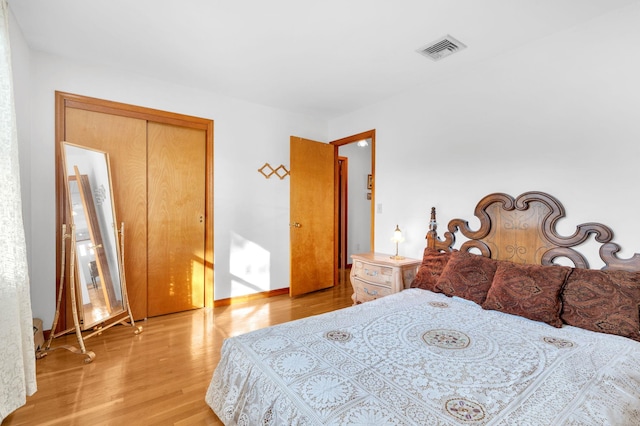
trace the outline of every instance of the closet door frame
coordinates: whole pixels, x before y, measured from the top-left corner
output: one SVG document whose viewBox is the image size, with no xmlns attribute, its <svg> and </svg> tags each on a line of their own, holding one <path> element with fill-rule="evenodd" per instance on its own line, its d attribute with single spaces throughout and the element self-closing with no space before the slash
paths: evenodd
<svg viewBox="0 0 640 426">
<path fill-rule="evenodd" d="M 60 286 L 65 284 L 60 282 L 61 264 L 61 253 L 60 249 L 62 240 L 61 228 L 67 214 L 67 206 L 64 200 L 64 181 L 59 172 L 62 166 L 60 143 L 65 140 L 66 128 L 66 108 L 73 108 L 96 112 L 197 129 L 205 131 L 206 145 L 205 222 L 205 307 L 212 307 L 214 298 L 214 274 L 213 267 L 214 263 L 213 196 L 213 134 L 214 124 L 213 120 L 105 100 L 74 94 L 55 91 L 55 156 L 56 224 L 56 295 Z M 66 329 L 66 317 L 64 313 L 68 310 L 66 304 L 67 297 L 63 297 L 61 307 L 61 315 L 56 333 Z M 127 236 L 125 228 L 125 242 Z"/>
</svg>

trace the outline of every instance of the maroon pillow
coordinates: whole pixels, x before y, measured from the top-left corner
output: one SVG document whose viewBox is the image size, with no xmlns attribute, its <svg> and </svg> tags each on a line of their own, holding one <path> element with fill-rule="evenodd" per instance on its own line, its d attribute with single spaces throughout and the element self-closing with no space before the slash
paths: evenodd
<svg viewBox="0 0 640 426">
<path fill-rule="evenodd" d="M 620 335 L 640 341 L 640 273 L 636 272 L 591 270 L 587 269 L 574 269 L 568 279 L 565 287 L 561 295 L 563 306 L 561 317 L 566 324 L 598 332 Z"/>
<path fill-rule="evenodd" d="M 448 262 L 452 252 L 440 252 L 434 249 L 425 248 L 422 262 L 418 269 L 417 273 L 410 287 L 415 288 L 419 288 L 429 290 L 435 292 L 439 292 L 435 287 L 437 280 Z"/>
<path fill-rule="evenodd" d="M 484 309 L 490 309 L 521 316 L 537 321 L 541 321 L 558 328 L 562 326 L 562 322 L 560 318 L 561 306 L 560 293 L 571 268 L 566 266 L 548 266 L 525 264 L 518 264 L 510 262 L 500 262 L 494 277 L 493 282 L 483 306 Z"/>
<path fill-rule="evenodd" d="M 467 252 L 457 251 L 452 253 L 450 258 L 436 284 L 436 290 L 450 296 L 458 296 L 472 301 L 478 304 L 482 304 L 485 300 L 498 264 L 495 260 L 479 255 L 474 254 Z"/>
</svg>

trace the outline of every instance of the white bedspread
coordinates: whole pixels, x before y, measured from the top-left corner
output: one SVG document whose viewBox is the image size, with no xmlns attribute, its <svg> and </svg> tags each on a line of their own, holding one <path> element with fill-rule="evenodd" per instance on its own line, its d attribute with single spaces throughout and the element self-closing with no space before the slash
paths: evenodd
<svg viewBox="0 0 640 426">
<path fill-rule="evenodd" d="M 375 301 L 329 313 L 263 329 L 228 339 L 223 344 L 220 362 L 215 371 L 205 399 L 225 424 L 256 425 L 340 425 L 344 424 L 391 425 L 640 425 L 640 343 L 625 338 L 591 332 L 566 325 L 561 329 L 515 316 L 484 310 L 473 302 L 416 289 L 410 289 Z"/>
</svg>

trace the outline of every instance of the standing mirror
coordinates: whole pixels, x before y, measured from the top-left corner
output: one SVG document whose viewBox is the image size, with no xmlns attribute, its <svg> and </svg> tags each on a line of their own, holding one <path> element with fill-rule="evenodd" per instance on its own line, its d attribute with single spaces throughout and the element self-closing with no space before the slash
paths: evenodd
<svg viewBox="0 0 640 426">
<path fill-rule="evenodd" d="M 63 161 L 67 179 L 67 191 L 75 242 L 75 283 L 77 291 L 78 312 L 82 329 L 86 330 L 124 312 L 126 308 L 124 301 L 119 258 L 118 231 L 112 196 L 108 154 L 63 142 Z"/>
<path fill-rule="evenodd" d="M 91 362 L 95 357 L 94 353 L 85 349 L 84 340 L 116 324 L 123 324 L 135 326 L 127 297 L 124 271 L 123 252 L 124 224 L 118 229 L 112 191 L 109 160 L 108 153 L 66 142 L 62 142 L 62 160 L 69 214 L 63 227 L 62 250 L 62 275 L 68 267 L 69 287 L 74 327 L 54 336 L 60 312 L 63 285 L 59 290 L 57 307 L 50 338 L 45 347 L 43 357 L 47 351 L 57 349 L 49 347 L 53 338 L 75 330 L 81 350 L 68 346 L 61 347 L 87 356 L 85 362 Z M 70 240 L 69 261 L 67 266 L 64 259 L 67 239 Z M 135 334 L 142 332 L 142 327 L 136 327 Z M 93 330 L 92 334 L 82 334 L 88 330 Z M 65 282 L 62 276 L 60 282 Z"/>
</svg>

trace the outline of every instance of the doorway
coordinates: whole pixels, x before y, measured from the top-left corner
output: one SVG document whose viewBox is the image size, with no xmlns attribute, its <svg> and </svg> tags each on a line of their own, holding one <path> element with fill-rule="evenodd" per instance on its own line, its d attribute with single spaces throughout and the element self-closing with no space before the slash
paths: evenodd
<svg viewBox="0 0 640 426">
<path fill-rule="evenodd" d="M 342 271 L 348 270 L 351 263 L 351 255 L 356 253 L 374 251 L 375 153 L 375 129 L 330 142 L 338 148 L 338 157 L 336 165 L 338 181 L 336 183 L 337 200 L 336 209 L 336 274 L 342 277 Z"/>
</svg>

